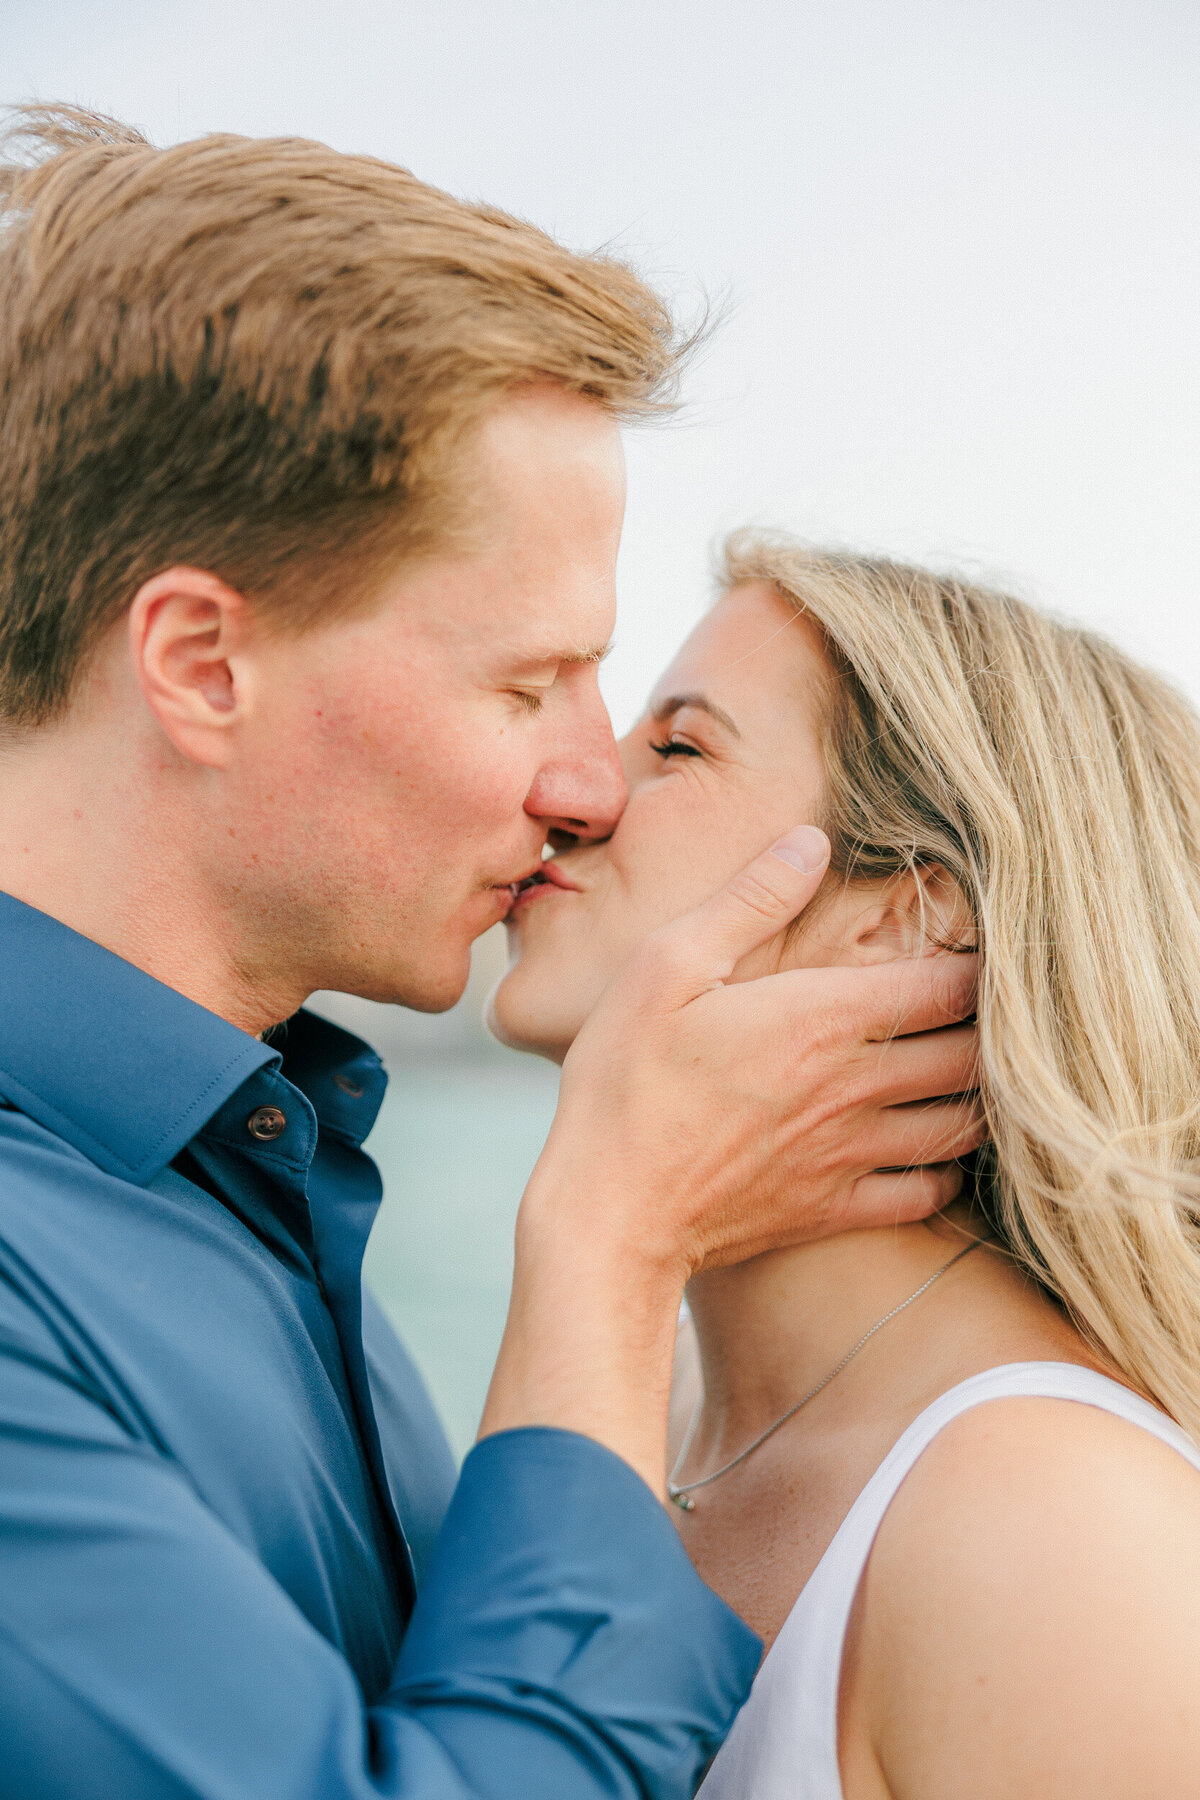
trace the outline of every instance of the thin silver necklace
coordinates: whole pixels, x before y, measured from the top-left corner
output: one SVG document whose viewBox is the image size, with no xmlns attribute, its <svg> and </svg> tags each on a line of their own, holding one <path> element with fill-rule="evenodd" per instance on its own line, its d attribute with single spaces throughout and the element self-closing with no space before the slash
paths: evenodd
<svg viewBox="0 0 1200 1800">
<path fill-rule="evenodd" d="M 737 1467 L 835 1379 L 881 1328 L 910 1306 L 931 1288 L 948 1270 L 981 1245 L 983 1240 L 977 1240 L 959 1252 L 934 1273 L 903 1301 L 881 1317 L 824 1377 L 734 1458 L 710 1474 L 689 1483 L 678 1483 L 676 1479 L 687 1458 L 701 1414 L 702 1400 L 697 1402 L 684 1441 L 667 1482 L 670 1500 L 686 1513 L 694 1510 L 696 1502 L 690 1497 L 696 1490 L 707 1486 Z"/>
</svg>

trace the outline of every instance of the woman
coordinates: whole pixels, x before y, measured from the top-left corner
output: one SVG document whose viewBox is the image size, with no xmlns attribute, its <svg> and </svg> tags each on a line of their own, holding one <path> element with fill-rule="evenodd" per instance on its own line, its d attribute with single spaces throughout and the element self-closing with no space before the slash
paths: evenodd
<svg viewBox="0 0 1200 1800">
<path fill-rule="evenodd" d="M 674 1518 L 700 1571 L 762 1635 L 769 1649 L 752 1697 L 705 1782 L 705 1800 L 1013 1800 L 1013 1796 L 1108 1800 L 1200 1794 L 1200 1392 L 1200 1194 L 1195 1176 L 1200 1080 L 1200 721 L 1172 690 L 1102 642 L 1010 599 L 925 572 L 746 536 L 730 546 L 724 595 L 679 653 L 624 747 L 629 807 L 607 843 L 567 846 L 513 907 L 511 968 L 493 998 L 493 1028 L 508 1043 L 560 1060 L 613 971 L 646 933 L 697 904 L 798 816 L 820 821 L 834 846 L 830 872 L 812 907 L 781 939 L 737 968 L 736 980 L 785 966 L 849 964 L 979 947 L 981 1074 L 992 1140 L 968 1171 L 946 1171 L 947 1207 L 926 1224 L 854 1233 L 697 1274 L 689 1286 L 703 1390 L 671 1475 Z"/>
</svg>

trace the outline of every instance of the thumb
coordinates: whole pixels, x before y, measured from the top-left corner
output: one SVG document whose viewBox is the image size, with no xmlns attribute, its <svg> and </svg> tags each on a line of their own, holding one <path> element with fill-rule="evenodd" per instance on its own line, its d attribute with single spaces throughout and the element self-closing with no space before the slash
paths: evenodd
<svg viewBox="0 0 1200 1800">
<path fill-rule="evenodd" d="M 679 923 L 690 951 L 708 976 L 724 980 L 743 957 L 781 931 L 806 908 L 824 877 L 832 850 L 828 839 L 817 827 L 806 825 L 791 830 L 739 872 L 720 892 Z"/>
</svg>

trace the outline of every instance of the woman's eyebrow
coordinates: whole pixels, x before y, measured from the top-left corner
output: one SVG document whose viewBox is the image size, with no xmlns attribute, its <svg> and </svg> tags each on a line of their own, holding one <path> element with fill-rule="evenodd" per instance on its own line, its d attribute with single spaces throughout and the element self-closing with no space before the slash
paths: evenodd
<svg viewBox="0 0 1200 1800">
<path fill-rule="evenodd" d="M 740 732 L 728 713 L 702 693 L 694 692 L 668 697 L 654 707 L 651 715 L 656 723 L 663 724 L 682 708 L 691 707 L 705 712 L 724 728 L 736 739 L 740 739 Z"/>
</svg>

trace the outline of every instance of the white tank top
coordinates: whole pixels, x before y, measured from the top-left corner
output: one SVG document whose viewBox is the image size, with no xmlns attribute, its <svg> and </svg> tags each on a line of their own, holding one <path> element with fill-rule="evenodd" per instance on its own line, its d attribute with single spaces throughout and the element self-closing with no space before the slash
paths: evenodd
<svg viewBox="0 0 1200 1800">
<path fill-rule="evenodd" d="M 871 1548 L 891 1500 L 923 1451 L 949 1422 L 983 1402 L 999 1398 L 1040 1397 L 1086 1403 L 1143 1427 L 1200 1470 L 1200 1449 L 1177 1425 L 1144 1400 L 1109 1378 L 1075 1365 L 1047 1361 L 1003 1365 L 970 1378 L 937 1398 L 903 1433 L 857 1498 L 802 1591 L 758 1673 L 751 1694 L 700 1789 L 696 1800 L 843 1800 L 838 1761 L 837 1721 L 841 1658 L 850 1613 Z"/>
</svg>

